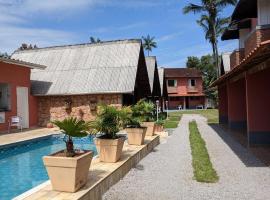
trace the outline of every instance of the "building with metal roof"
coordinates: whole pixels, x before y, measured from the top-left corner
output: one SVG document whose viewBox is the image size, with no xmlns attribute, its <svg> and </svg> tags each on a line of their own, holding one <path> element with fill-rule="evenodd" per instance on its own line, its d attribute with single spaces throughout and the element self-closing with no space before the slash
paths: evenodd
<svg viewBox="0 0 270 200">
<path fill-rule="evenodd" d="M 104 103 L 117 106 L 128 105 L 134 103 L 140 99 L 151 96 L 151 91 L 145 59 L 141 40 L 133 39 L 125 40 L 108 41 L 97 43 L 92 43 L 49 47 L 15 51 L 11 57 L 17 60 L 46 66 L 45 70 L 33 69 L 31 74 L 32 94 L 38 96 L 39 108 L 39 124 L 45 126 L 49 121 L 57 119 L 61 120 L 68 116 L 72 116 L 79 117 L 85 120 L 89 120 L 93 119 L 99 103 Z"/>
<path fill-rule="evenodd" d="M 157 63 L 156 57 L 154 56 L 148 56 L 144 59 L 146 59 L 146 63 L 148 74 L 149 81 L 152 95 L 150 95 L 154 98 L 155 97 L 160 97 L 161 95 L 161 87 L 159 77 Z"/>
</svg>

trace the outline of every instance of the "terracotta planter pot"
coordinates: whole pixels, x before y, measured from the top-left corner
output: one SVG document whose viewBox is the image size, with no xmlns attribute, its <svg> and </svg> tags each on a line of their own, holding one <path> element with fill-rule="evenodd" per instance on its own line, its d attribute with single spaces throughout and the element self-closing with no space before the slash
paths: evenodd
<svg viewBox="0 0 270 200">
<path fill-rule="evenodd" d="M 146 133 L 147 128 L 145 127 L 141 128 L 126 128 L 125 130 L 127 131 L 128 135 L 128 143 L 131 145 L 143 145 L 144 143 L 144 141 Z"/>
<path fill-rule="evenodd" d="M 146 135 L 149 136 L 153 136 L 154 135 L 155 123 L 156 122 L 142 122 L 142 126 L 148 127 L 147 128 Z"/>
<path fill-rule="evenodd" d="M 75 192 L 77 191 L 86 184 L 88 176 L 90 166 L 93 156 L 93 152 L 91 151 L 87 151 L 87 152 L 83 154 L 76 157 L 62 157 L 55 155 L 60 152 L 47 156 L 44 156 L 43 159 L 44 164 L 46 167 L 49 177 L 50 178 L 53 190 L 67 192 Z"/>
<path fill-rule="evenodd" d="M 120 137 L 122 138 L 114 139 L 105 139 L 97 138 L 95 139 L 95 143 L 99 156 L 100 161 L 103 162 L 107 162 L 112 163 L 116 162 L 120 159 L 122 152 L 123 147 L 125 139 L 124 137 Z"/>
<path fill-rule="evenodd" d="M 155 128 L 155 132 L 163 132 L 164 128 L 163 125 L 157 125 L 156 123 Z"/>
</svg>

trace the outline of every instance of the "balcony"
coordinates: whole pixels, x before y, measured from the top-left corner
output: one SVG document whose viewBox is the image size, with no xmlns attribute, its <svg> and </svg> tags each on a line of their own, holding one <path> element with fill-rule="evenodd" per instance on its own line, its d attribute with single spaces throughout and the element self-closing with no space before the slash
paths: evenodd
<svg viewBox="0 0 270 200">
<path fill-rule="evenodd" d="M 257 47 L 263 42 L 269 40 L 270 40 L 270 24 L 266 25 L 260 26 L 257 26 L 255 30 L 251 32 L 248 38 L 246 39 L 245 44 L 245 57 L 246 57 Z"/>
<path fill-rule="evenodd" d="M 199 91 L 197 87 L 193 86 L 188 86 L 187 89 L 187 93 L 198 93 Z"/>
<path fill-rule="evenodd" d="M 168 94 L 178 93 L 177 88 L 178 87 L 168 87 Z"/>
</svg>

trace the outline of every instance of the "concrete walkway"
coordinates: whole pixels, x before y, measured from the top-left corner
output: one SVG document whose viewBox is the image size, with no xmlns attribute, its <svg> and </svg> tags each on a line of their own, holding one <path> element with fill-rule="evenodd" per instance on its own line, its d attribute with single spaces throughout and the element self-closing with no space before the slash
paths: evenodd
<svg viewBox="0 0 270 200">
<path fill-rule="evenodd" d="M 178 127 L 174 132 L 167 140 L 157 147 L 155 151 L 142 160 L 137 167 L 133 169 L 119 182 L 108 191 L 102 198 L 106 200 L 124 200 L 129 199 L 156 200 L 167 200 L 172 199 L 176 200 L 183 199 L 229 199 L 262 200 L 269 199 L 270 191 L 270 169 L 258 160 L 244 148 L 224 132 L 220 131 L 217 132 L 206 124 L 206 119 L 198 115 L 184 115 Z M 217 172 L 220 178 L 219 183 L 211 184 L 199 183 L 193 180 L 193 174 L 191 162 L 191 156 L 189 140 L 188 122 L 195 119 L 197 122 L 201 133 L 206 142 L 210 157 Z"/>
</svg>

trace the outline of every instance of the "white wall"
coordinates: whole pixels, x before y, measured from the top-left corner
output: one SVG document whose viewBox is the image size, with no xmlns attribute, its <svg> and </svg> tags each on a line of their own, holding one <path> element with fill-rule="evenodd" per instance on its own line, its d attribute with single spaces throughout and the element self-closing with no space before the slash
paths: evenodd
<svg viewBox="0 0 270 200">
<path fill-rule="evenodd" d="M 256 1 L 258 2 L 258 25 L 263 25 L 270 24 L 270 0 L 260 0 Z"/>
</svg>

